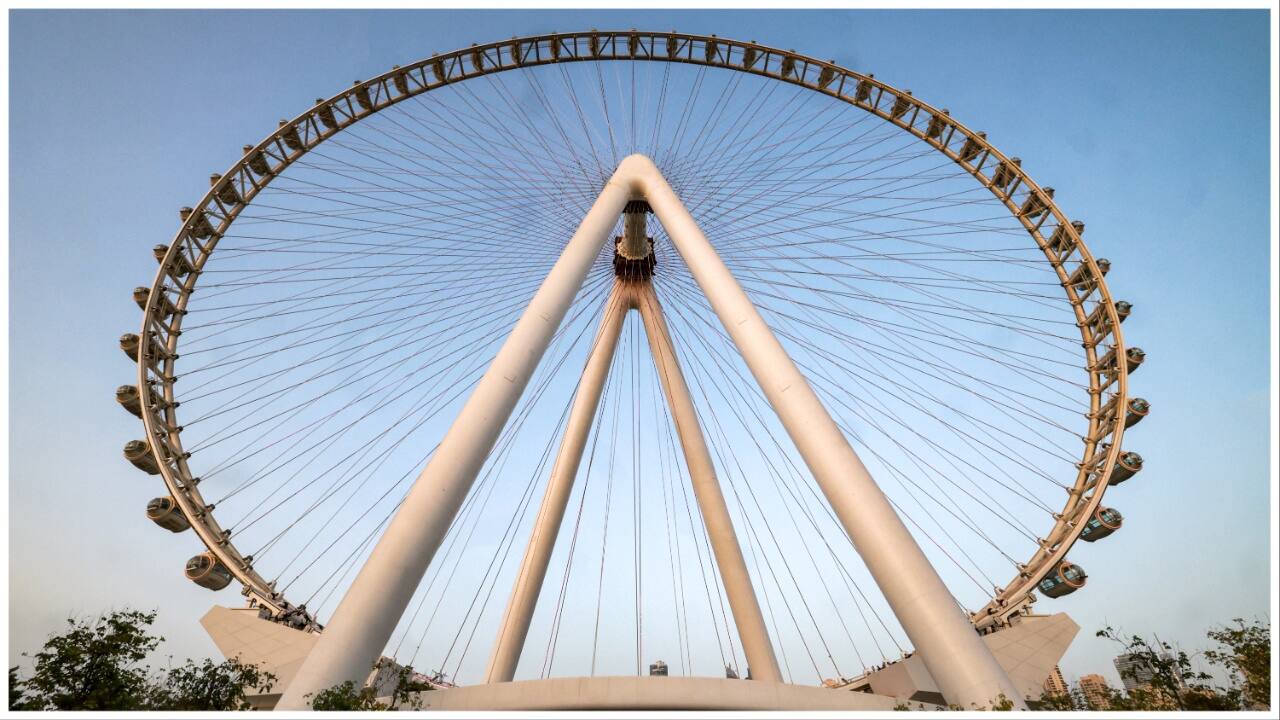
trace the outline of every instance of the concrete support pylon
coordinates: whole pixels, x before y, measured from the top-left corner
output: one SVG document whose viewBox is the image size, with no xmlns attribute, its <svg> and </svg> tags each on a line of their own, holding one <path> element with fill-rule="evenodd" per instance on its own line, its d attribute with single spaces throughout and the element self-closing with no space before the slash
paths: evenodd
<svg viewBox="0 0 1280 720">
<path fill-rule="evenodd" d="M 571 406 L 564 433 L 533 528 L 491 655 L 486 673 L 485 683 L 508 682 L 513 679 L 577 474 L 624 321 L 631 305 L 625 288 L 616 281 L 604 308 L 599 328 Z"/>
<path fill-rule="evenodd" d="M 752 678 L 770 682 L 784 682 L 767 630 L 763 615 L 748 573 L 747 567 L 692 399 L 677 358 L 667 325 L 652 283 L 631 283 L 634 305 L 641 314 L 654 361 L 683 450 L 696 500 L 701 513 L 740 638 Z"/>
<path fill-rule="evenodd" d="M 514 675 L 577 472 L 622 321 L 627 309 L 637 309 L 642 317 L 654 361 L 685 456 L 695 496 L 726 591 L 726 595 L 753 679 L 782 683 L 781 672 L 712 461 L 659 304 L 650 282 L 617 281 L 607 303 L 596 340 L 571 410 L 565 432 L 499 632 L 486 674 L 486 682 L 510 682 Z"/>
</svg>

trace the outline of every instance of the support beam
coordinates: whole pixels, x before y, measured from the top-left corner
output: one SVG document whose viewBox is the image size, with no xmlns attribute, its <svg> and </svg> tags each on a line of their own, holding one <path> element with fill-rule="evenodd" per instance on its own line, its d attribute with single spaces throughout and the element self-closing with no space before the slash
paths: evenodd
<svg viewBox="0 0 1280 720">
<path fill-rule="evenodd" d="M 597 334 L 571 407 L 564 434 L 507 608 L 486 671 L 486 683 L 509 682 L 513 679 L 571 493 L 591 427 L 598 408 L 602 390 L 614 356 L 617 343 L 630 303 L 622 283 L 616 282 L 605 306 Z"/>
<path fill-rule="evenodd" d="M 729 603 L 753 680 L 784 682 L 748 572 L 742 552 L 689 391 L 677 359 L 660 303 L 650 282 L 629 283 L 634 304 L 641 314 L 656 367 L 684 453 L 694 492 L 721 575 Z"/>
<path fill-rule="evenodd" d="M 977 633 L 937 573 L 826 409 L 657 168 L 645 156 L 631 155 L 620 164 L 637 183 L 754 376 L 929 671 L 948 702 L 964 706 L 989 707 L 1002 695 L 1020 709 L 1025 702 Z"/>
<path fill-rule="evenodd" d="M 317 643 L 276 706 L 282 710 L 306 709 L 313 694 L 346 681 L 362 682 L 384 648 L 487 457 L 582 284 L 587 273 L 616 224 L 634 186 L 621 166 L 603 189 L 436 450 L 341 601 Z"/>
</svg>

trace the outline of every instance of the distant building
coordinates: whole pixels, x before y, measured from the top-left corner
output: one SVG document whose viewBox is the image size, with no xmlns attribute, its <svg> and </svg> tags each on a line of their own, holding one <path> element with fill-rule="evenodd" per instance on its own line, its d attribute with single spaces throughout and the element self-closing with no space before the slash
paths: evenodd
<svg viewBox="0 0 1280 720">
<path fill-rule="evenodd" d="M 1070 689 L 1064 678 L 1059 666 L 1055 665 L 1052 672 L 1045 681 L 1043 685 L 1044 692 L 1049 695 L 1060 696 L 1069 694 Z"/>
<path fill-rule="evenodd" d="M 1124 654 L 1114 658 L 1114 664 L 1120 676 L 1126 692 L 1130 693 L 1139 688 L 1148 689 L 1155 674 L 1155 670 L 1137 654 Z M 1180 692 L 1186 691 L 1186 686 L 1179 670 L 1176 665 L 1171 665 L 1175 679 L 1176 689 Z M 1173 661 L 1172 656 L 1167 653 L 1162 653 L 1158 656 L 1164 661 Z"/>
<path fill-rule="evenodd" d="M 1105 710 L 1110 709 L 1110 700 L 1111 690 L 1104 678 L 1100 675 L 1092 674 L 1079 677 L 1078 685 L 1089 710 Z"/>
</svg>

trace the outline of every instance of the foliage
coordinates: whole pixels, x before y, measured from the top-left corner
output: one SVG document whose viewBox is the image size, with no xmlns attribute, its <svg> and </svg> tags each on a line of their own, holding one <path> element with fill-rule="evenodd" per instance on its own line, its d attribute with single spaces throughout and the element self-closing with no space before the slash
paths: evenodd
<svg viewBox="0 0 1280 720">
<path fill-rule="evenodd" d="M 169 668 L 159 682 L 153 684 L 147 708 L 154 710 L 250 710 L 246 690 L 255 690 L 257 695 L 268 693 L 274 684 L 275 676 L 252 665 L 245 665 L 233 660 L 216 663 L 206 658 L 199 665 L 188 659 L 183 665 Z"/>
<path fill-rule="evenodd" d="M 155 614 L 133 610 L 121 610 L 108 613 L 94 620 L 68 618 L 68 631 L 51 637 L 34 657 L 34 672 L 29 680 L 21 681 L 23 690 L 30 695 L 24 700 L 26 709 L 134 710 L 145 708 L 148 691 L 148 667 L 141 663 L 164 639 L 148 634 L 147 629 L 155 619 Z M 16 677 L 16 669 L 10 673 Z"/>
<path fill-rule="evenodd" d="M 17 666 L 9 669 L 9 709 L 14 710 L 214 710 L 247 709 L 246 690 L 266 692 L 276 679 L 269 673 L 231 660 L 216 664 L 207 659 L 198 665 L 189 660 L 183 665 L 156 674 L 144 661 L 164 639 L 149 632 L 157 613 L 127 610 L 111 611 L 95 619 L 69 618 L 66 632 L 51 636 L 35 656 L 33 672 L 29 679 L 19 678 Z"/>
<path fill-rule="evenodd" d="M 1212 684 L 1213 675 L 1195 670 L 1187 653 L 1157 639 L 1154 643 L 1136 635 L 1125 639 L 1113 628 L 1107 627 L 1097 632 L 1097 636 L 1107 638 L 1121 645 L 1125 653 L 1135 658 L 1138 668 L 1126 668 L 1122 673 L 1125 679 L 1146 681 L 1127 693 L 1113 692 L 1109 699 L 1111 710 L 1241 710 L 1241 691 L 1237 688 L 1224 688 Z"/>
<path fill-rule="evenodd" d="M 353 681 L 347 681 L 343 683 L 318 692 L 312 700 L 311 706 L 313 710 L 322 711 L 375 711 L 390 710 L 392 706 L 377 701 L 374 687 L 362 687 L 357 690 Z"/>
<path fill-rule="evenodd" d="M 389 703 L 380 702 L 376 696 L 377 688 L 370 686 L 356 688 L 354 682 L 348 681 L 318 692 L 311 701 L 311 709 L 319 711 L 381 711 L 394 710 L 402 706 L 407 706 L 411 709 L 420 709 L 421 701 L 417 698 L 416 693 L 433 689 L 431 685 L 414 680 L 416 673 L 410 665 L 398 669 L 395 683 Z"/>
<path fill-rule="evenodd" d="M 1264 709 L 1269 708 L 1271 683 L 1271 668 L 1270 629 L 1269 624 L 1256 620 L 1247 624 L 1242 618 L 1235 618 L 1232 625 L 1208 631 L 1208 637 L 1216 642 L 1221 649 L 1205 651 L 1204 656 L 1211 664 L 1224 668 L 1233 677 L 1243 682 L 1242 694 L 1245 707 Z"/>
<path fill-rule="evenodd" d="M 1077 704 L 1077 698 L 1070 693 L 1052 693 L 1045 691 L 1036 702 L 1036 705 L 1034 709 L 1046 711 L 1066 711 L 1082 709 L 1082 706 Z"/>
</svg>

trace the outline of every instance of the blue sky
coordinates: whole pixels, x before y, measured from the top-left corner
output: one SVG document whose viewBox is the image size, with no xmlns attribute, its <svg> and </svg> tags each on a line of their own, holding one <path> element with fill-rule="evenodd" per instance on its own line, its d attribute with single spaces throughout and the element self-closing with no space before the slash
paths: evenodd
<svg viewBox="0 0 1280 720">
<path fill-rule="evenodd" d="M 194 548 L 158 532 L 141 515 L 156 486 L 119 459 L 120 445 L 136 433 L 136 421 L 113 405 L 111 390 L 132 377 L 115 339 L 138 324 L 129 291 L 155 272 L 149 248 L 173 235 L 178 209 L 204 194 L 209 172 L 224 168 L 277 123 L 357 80 L 440 51 L 516 35 L 585 28 L 660 28 L 741 38 L 835 60 L 943 106 L 1022 162 L 1072 216 L 1087 221 L 1090 247 L 1114 264 L 1108 279 L 1116 296 L 1135 303 L 1125 336 L 1149 354 L 1131 386 L 1155 408 L 1126 444 L 1144 454 L 1147 469 L 1114 500 L 1127 517 L 1124 532 L 1074 554 L 1094 578 L 1086 590 L 1051 606 L 1071 613 L 1083 631 L 1062 665 L 1068 676 L 1101 671 L 1115 678 L 1111 647 L 1091 636 L 1104 623 L 1198 647 L 1209 624 L 1267 613 L 1269 568 L 1268 385 L 1269 32 L 1266 12 L 772 11 L 660 12 L 25 12 L 10 15 L 10 656 L 36 647 L 64 616 L 125 605 L 160 608 L 160 628 L 178 657 L 216 652 L 196 623 L 213 597 L 180 578 L 180 566 Z"/>
</svg>

